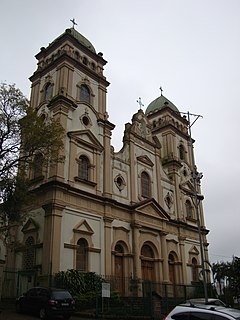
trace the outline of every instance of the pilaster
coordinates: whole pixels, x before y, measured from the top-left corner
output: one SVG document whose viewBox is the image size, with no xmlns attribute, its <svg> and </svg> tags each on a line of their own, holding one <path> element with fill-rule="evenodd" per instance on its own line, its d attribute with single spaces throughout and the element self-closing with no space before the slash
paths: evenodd
<svg viewBox="0 0 240 320">
<path fill-rule="evenodd" d="M 60 261 L 61 233 L 62 213 L 65 207 L 66 206 L 59 205 L 54 203 L 50 203 L 42 206 L 45 212 L 44 226 L 43 243 L 42 269 L 42 273 L 50 275 L 54 273 L 59 271 L 60 265 Z"/>
</svg>

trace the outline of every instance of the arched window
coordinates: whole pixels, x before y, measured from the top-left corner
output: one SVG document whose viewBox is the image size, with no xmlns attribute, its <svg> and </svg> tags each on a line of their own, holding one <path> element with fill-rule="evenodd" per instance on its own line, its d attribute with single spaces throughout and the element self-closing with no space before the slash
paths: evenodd
<svg viewBox="0 0 240 320">
<path fill-rule="evenodd" d="M 81 156 L 79 157 L 78 166 L 78 177 L 81 179 L 86 180 L 90 180 L 90 164 L 89 159 L 85 156 Z"/>
<path fill-rule="evenodd" d="M 77 244 L 76 261 L 76 269 L 80 271 L 87 272 L 88 253 L 88 244 L 86 240 L 82 238 L 78 240 Z"/>
<path fill-rule="evenodd" d="M 122 245 L 120 244 L 116 244 L 115 249 L 115 276 L 116 280 L 115 285 L 115 289 L 119 292 L 123 293 L 124 291 L 125 282 L 124 281 L 124 249 Z"/>
<path fill-rule="evenodd" d="M 185 158 L 185 150 L 183 145 L 181 143 L 179 146 L 179 158 L 182 160 L 186 159 Z"/>
<path fill-rule="evenodd" d="M 141 253 L 141 260 L 142 276 L 143 280 L 147 280 L 152 281 L 154 280 L 154 253 L 152 249 L 149 245 L 146 244 L 142 246 Z"/>
<path fill-rule="evenodd" d="M 190 201 L 188 200 L 187 199 L 185 203 L 186 211 L 187 218 L 192 219 L 193 217 L 193 209 Z"/>
<path fill-rule="evenodd" d="M 142 197 L 147 198 L 149 198 L 151 193 L 150 186 L 150 179 L 149 175 L 145 172 L 142 172 L 141 177 L 141 189 Z"/>
<path fill-rule="evenodd" d="M 90 92 L 89 88 L 85 85 L 81 85 L 80 88 L 80 101 L 84 101 L 85 102 L 90 103 Z"/>
<path fill-rule="evenodd" d="M 35 250 L 34 246 L 35 242 L 33 237 L 31 236 L 30 236 L 26 239 L 25 244 L 25 249 L 23 257 L 23 267 L 25 270 L 29 270 L 33 269 L 33 268 L 35 264 Z"/>
<path fill-rule="evenodd" d="M 194 282 L 199 281 L 198 273 L 198 269 L 197 262 L 196 258 L 193 258 L 192 261 L 192 281 Z"/>
<path fill-rule="evenodd" d="M 78 60 L 80 59 L 80 53 L 77 51 L 75 51 L 74 54 L 74 58 Z"/>
<path fill-rule="evenodd" d="M 168 260 L 169 272 L 169 279 L 172 284 L 175 284 L 176 281 L 175 276 L 175 260 L 173 254 L 169 254 Z"/>
<path fill-rule="evenodd" d="M 52 85 L 51 83 L 47 83 L 45 86 L 44 93 L 44 99 L 45 101 L 49 101 L 51 99 L 52 95 Z"/>
<path fill-rule="evenodd" d="M 44 158 L 42 153 L 38 153 L 34 156 L 33 167 L 33 177 L 34 179 L 37 178 L 41 177 L 43 174 L 43 168 Z"/>
</svg>

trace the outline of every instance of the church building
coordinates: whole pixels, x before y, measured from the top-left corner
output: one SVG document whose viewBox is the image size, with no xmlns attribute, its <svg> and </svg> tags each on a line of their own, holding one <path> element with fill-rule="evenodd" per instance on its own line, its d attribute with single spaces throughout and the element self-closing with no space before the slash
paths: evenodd
<svg viewBox="0 0 240 320">
<path fill-rule="evenodd" d="M 162 94 L 149 104 L 144 111 L 141 106 L 135 114 L 129 115 L 130 121 L 126 123 L 122 139 L 123 143 L 121 150 L 116 153 L 111 143 L 111 136 L 115 126 L 110 120 L 111 116 L 106 103 L 107 90 L 109 83 L 104 74 L 104 67 L 107 62 L 100 51 L 98 54 L 91 42 L 82 35 L 74 28 L 69 28 L 46 47 L 42 47 L 36 56 L 37 62 L 37 69 L 30 78 L 32 84 L 30 103 L 47 121 L 52 118 L 59 119 L 65 130 L 64 148 L 61 152 L 65 160 L 52 167 L 45 168 L 40 165 L 43 161 L 41 153 L 35 154 L 36 166 L 28 172 L 36 198 L 34 205 L 25 222 L 17 231 L 17 244 L 14 251 L 8 254 L 8 266 L 22 271 L 22 291 L 37 283 L 42 283 L 50 275 L 70 269 L 75 269 L 85 272 L 94 272 L 105 277 L 117 279 L 115 283 L 119 291 L 126 293 L 128 289 L 124 279 L 150 280 L 152 283 L 181 284 L 189 285 L 198 281 L 201 268 L 201 250 L 198 223 L 200 223 L 204 260 L 208 261 L 207 230 L 205 226 L 200 185 L 200 180 L 197 174 L 195 190 L 194 185 L 193 173 L 196 168 L 193 157 L 188 118 L 181 114 L 176 106 Z M 194 201 L 197 187 L 197 208 Z"/>
</svg>

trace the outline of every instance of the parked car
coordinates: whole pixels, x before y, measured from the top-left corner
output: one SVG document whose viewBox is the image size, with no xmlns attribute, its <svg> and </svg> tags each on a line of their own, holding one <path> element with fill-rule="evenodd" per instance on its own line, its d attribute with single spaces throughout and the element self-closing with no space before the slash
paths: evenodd
<svg viewBox="0 0 240 320">
<path fill-rule="evenodd" d="M 67 290 L 42 287 L 34 287 L 30 289 L 16 300 L 16 308 L 17 312 L 36 314 L 39 315 L 40 319 L 47 319 L 51 317 L 58 316 L 63 316 L 64 319 L 69 319 L 74 312 L 75 308 L 75 302 L 71 295 Z"/>
<path fill-rule="evenodd" d="M 206 303 L 206 299 L 204 298 L 193 298 L 195 299 L 191 299 L 187 300 L 187 302 L 194 305 L 199 304 L 213 305 L 217 306 L 230 307 L 230 306 L 224 303 L 224 302 L 217 298 L 208 298 Z"/>
<path fill-rule="evenodd" d="M 185 303 L 177 306 L 163 319 L 166 320 L 240 320 L 240 310 L 231 308 L 228 308 L 224 306 L 213 305 L 207 304 L 198 304 L 194 305 L 189 303 Z"/>
</svg>

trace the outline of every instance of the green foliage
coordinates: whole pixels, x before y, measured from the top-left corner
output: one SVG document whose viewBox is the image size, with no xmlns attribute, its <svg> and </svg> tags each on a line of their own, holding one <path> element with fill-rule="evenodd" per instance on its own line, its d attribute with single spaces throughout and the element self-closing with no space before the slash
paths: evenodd
<svg viewBox="0 0 240 320">
<path fill-rule="evenodd" d="M 34 195 L 28 192 L 29 188 L 29 180 L 23 176 L 19 175 L 10 179 L 1 181 L 1 189 L 5 191 L 1 193 L 3 202 L 0 205 L 0 221 L 2 225 L 6 225 L 7 223 L 14 222 L 19 222 L 23 218 L 21 215 L 21 207 L 28 202 L 33 199 Z M 19 205 L 21 202 L 21 206 Z"/>
<path fill-rule="evenodd" d="M 96 302 L 96 291 L 90 291 L 83 294 L 79 294 L 74 296 L 75 301 L 76 305 L 76 309 L 79 310 L 84 310 L 93 308 L 93 305 L 95 308 Z"/>
<path fill-rule="evenodd" d="M 218 262 L 213 264 L 212 269 L 215 283 L 216 282 L 218 282 L 220 289 L 220 291 L 223 291 L 228 292 L 228 296 L 230 291 L 232 296 L 235 297 L 239 297 L 240 295 L 240 258 L 234 256 L 232 262 Z M 222 283 L 226 283 L 226 287 L 222 288 Z"/>
<path fill-rule="evenodd" d="M 77 297 L 78 296 L 88 294 L 91 292 L 95 292 L 101 290 L 101 285 L 103 281 L 103 280 L 100 276 L 93 272 L 84 273 L 77 270 L 71 269 L 70 270 L 58 272 L 55 276 L 55 283 L 58 287 L 62 287 L 67 289 L 72 295 Z"/>
<path fill-rule="evenodd" d="M 9 85 L 1 82 L 0 87 L 0 232 L 5 233 L 5 237 L 10 234 L 8 229 L 14 226 L 14 223 L 19 223 L 23 217 L 23 207 L 31 203 L 33 199 L 29 192 L 29 181 L 27 177 L 27 172 L 30 167 L 34 167 L 34 155 L 41 153 L 43 160 L 42 166 L 46 166 L 53 165 L 62 160 L 60 156 L 60 152 L 63 147 L 63 139 L 65 132 L 58 119 L 51 118 L 49 114 L 47 119 L 30 106 L 28 101 L 21 91 L 13 85 Z"/>
</svg>

